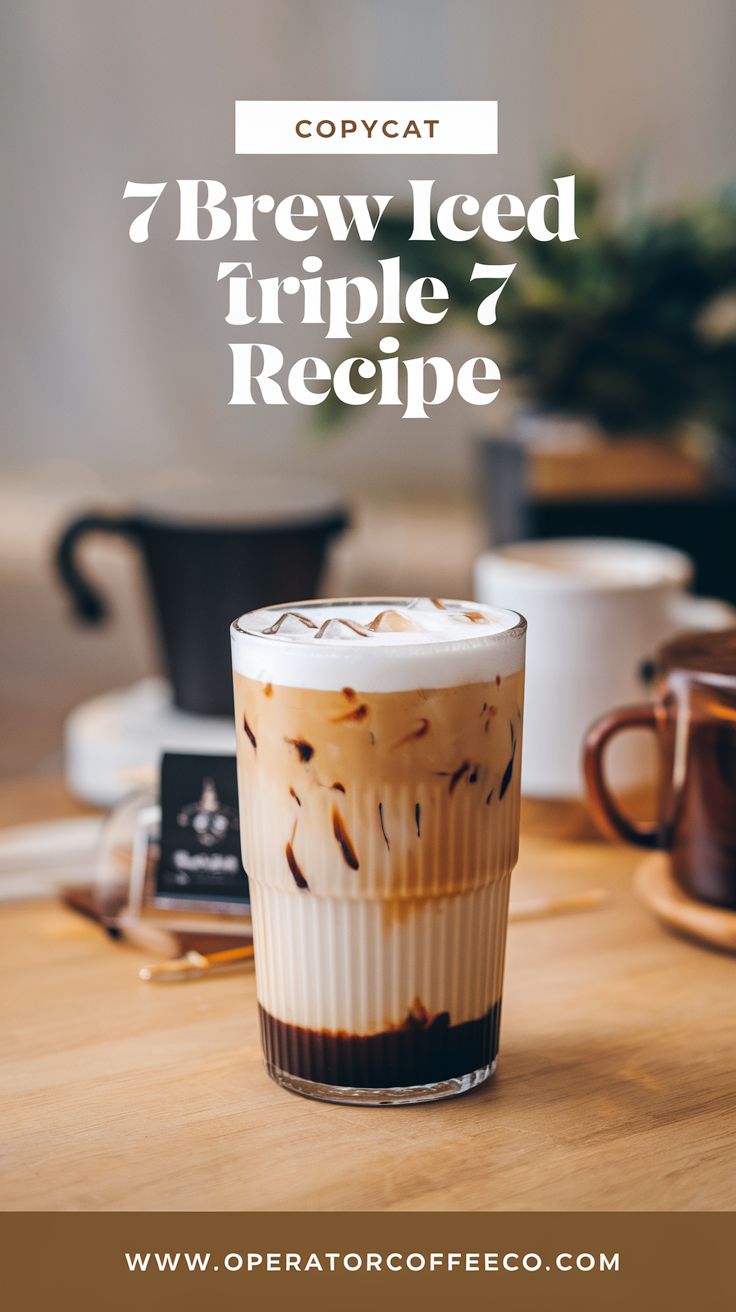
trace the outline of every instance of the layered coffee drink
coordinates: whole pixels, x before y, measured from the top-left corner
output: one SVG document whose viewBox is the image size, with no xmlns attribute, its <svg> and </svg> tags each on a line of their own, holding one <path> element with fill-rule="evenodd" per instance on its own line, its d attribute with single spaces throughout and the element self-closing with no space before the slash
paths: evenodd
<svg viewBox="0 0 736 1312">
<path fill-rule="evenodd" d="M 277 1081 L 302 1093 L 338 1101 L 383 1103 L 425 1100 L 464 1091 L 491 1074 L 497 1053 L 510 874 L 517 858 L 525 623 L 518 615 L 462 602 L 418 599 L 313 602 L 263 609 L 243 616 L 232 627 L 239 786 L 243 859 L 250 881 L 258 999 L 267 1067 Z"/>
</svg>

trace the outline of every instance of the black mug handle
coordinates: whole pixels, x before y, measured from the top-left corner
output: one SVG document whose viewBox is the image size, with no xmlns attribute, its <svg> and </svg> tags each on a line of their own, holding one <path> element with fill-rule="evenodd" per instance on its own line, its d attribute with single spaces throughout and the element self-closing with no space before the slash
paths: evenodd
<svg viewBox="0 0 736 1312">
<path fill-rule="evenodd" d="M 343 511 L 337 510 L 323 525 L 324 531 L 328 540 L 343 533 L 352 525 L 349 516 Z"/>
<path fill-rule="evenodd" d="M 55 568 L 62 582 L 71 596 L 76 616 L 85 623 L 96 624 L 105 620 L 109 613 L 105 600 L 81 572 L 76 560 L 76 550 L 79 540 L 89 534 L 102 533 L 134 538 L 138 531 L 138 522 L 131 517 L 101 513 L 89 513 L 72 522 L 64 531 L 58 541 L 55 551 Z"/>
</svg>

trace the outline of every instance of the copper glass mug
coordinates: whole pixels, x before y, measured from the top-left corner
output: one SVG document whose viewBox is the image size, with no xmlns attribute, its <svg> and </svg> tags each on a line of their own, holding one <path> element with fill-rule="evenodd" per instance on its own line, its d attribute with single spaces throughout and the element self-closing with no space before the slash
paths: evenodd
<svg viewBox="0 0 736 1312">
<path fill-rule="evenodd" d="M 654 703 L 615 710 L 596 721 L 586 736 L 584 764 L 588 794 L 596 820 L 607 833 L 646 848 L 669 852 L 674 876 L 685 892 L 705 902 L 736 909 L 736 629 L 713 633 L 685 634 L 661 647 L 656 660 Z M 632 727 L 653 730 L 658 742 L 659 772 L 657 819 L 643 823 L 624 815 L 606 783 L 604 764 L 605 747 L 614 736 Z"/>
</svg>

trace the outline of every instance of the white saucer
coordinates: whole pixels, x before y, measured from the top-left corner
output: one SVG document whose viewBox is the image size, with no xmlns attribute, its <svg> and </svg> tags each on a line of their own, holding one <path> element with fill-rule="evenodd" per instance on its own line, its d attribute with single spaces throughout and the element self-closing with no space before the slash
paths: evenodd
<svg viewBox="0 0 736 1312">
<path fill-rule="evenodd" d="M 84 801 L 104 807 L 113 806 L 131 792 L 131 777 L 156 772 L 163 751 L 235 754 L 234 724 L 230 717 L 221 718 L 197 716 L 180 711 L 172 705 L 169 684 L 161 678 L 143 679 L 129 688 L 100 695 L 80 705 L 67 718 L 65 729 L 65 775 L 70 790 Z"/>
</svg>

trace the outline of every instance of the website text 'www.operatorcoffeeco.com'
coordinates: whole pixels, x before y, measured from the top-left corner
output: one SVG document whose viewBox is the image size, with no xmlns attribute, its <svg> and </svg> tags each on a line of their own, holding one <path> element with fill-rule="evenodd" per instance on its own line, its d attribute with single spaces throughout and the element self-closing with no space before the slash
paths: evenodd
<svg viewBox="0 0 736 1312">
<path fill-rule="evenodd" d="M 547 1256 L 537 1252 L 435 1251 L 415 1251 L 381 1253 L 368 1251 L 335 1252 L 233 1251 L 219 1255 L 198 1251 L 137 1251 L 124 1253 L 124 1264 L 131 1274 L 161 1275 L 177 1272 L 192 1273 L 213 1272 L 231 1275 L 247 1275 L 252 1273 L 305 1274 L 312 1272 L 379 1273 L 404 1273 L 437 1272 L 486 1275 L 497 1273 L 618 1273 L 621 1268 L 620 1253 L 560 1252 Z"/>
</svg>

